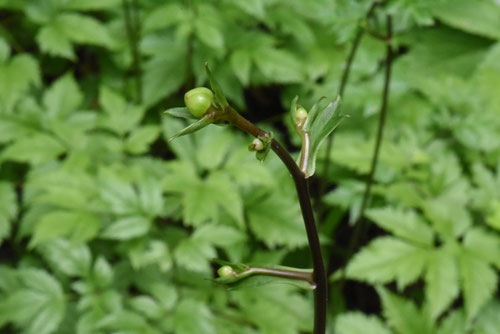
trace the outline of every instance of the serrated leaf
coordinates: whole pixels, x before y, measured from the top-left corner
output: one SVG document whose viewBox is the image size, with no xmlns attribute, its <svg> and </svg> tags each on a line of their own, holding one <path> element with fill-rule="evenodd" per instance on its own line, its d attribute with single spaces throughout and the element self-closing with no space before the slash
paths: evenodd
<svg viewBox="0 0 500 334">
<path fill-rule="evenodd" d="M 78 14 L 74 12 L 72 13 L 64 13 L 57 16 L 54 23 L 59 31 L 60 29 L 67 38 L 73 42 L 84 44 L 88 44 L 109 47 L 113 47 L 115 43 L 111 37 L 106 27 L 99 21 L 90 16 Z"/>
<path fill-rule="evenodd" d="M 397 280 L 398 288 L 401 289 L 413 282 L 423 273 L 429 255 L 428 250 L 415 246 L 393 237 L 379 237 L 363 248 L 354 256 L 347 266 L 346 271 L 346 277 L 366 281 L 370 283 L 387 283 L 393 280 Z"/>
<path fill-rule="evenodd" d="M 61 77 L 51 85 L 44 95 L 43 101 L 50 117 L 58 117 L 62 118 L 75 110 L 83 101 L 83 96 L 78 85 L 71 74 L 68 73 Z"/>
<path fill-rule="evenodd" d="M 53 211 L 44 215 L 40 220 L 36 226 L 29 246 L 36 246 L 52 239 L 65 236 L 69 236 L 72 241 L 76 243 L 84 242 L 91 239 L 96 236 L 100 227 L 100 220 L 92 213 L 81 211 Z"/>
<path fill-rule="evenodd" d="M 463 242 L 465 248 L 469 253 L 474 255 L 483 260 L 494 265 L 500 270 L 500 237 L 496 234 L 494 234 L 484 229 L 478 228 L 475 228 L 468 230 L 464 237 Z"/>
<path fill-rule="evenodd" d="M 69 276 L 76 276 L 85 277 L 88 273 L 90 269 L 91 259 L 91 254 L 89 248 L 85 245 L 82 244 L 78 245 L 74 245 L 64 239 L 55 239 L 42 245 L 39 250 L 44 258 L 54 270 L 61 272 Z"/>
<path fill-rule="evenodd" d="M 465 316 L 463 310 L 456 310 L 451 312 L 443 319 L 439 328 L 437 331 L 437 334 L 465 334 L 467 329 L 467 325 L 465 320 Z"/>
<path fill-rule="evenodd" d="M 16 291 L 11 291 L 8 296 L 0 301 L 0 325 L 9 322 L 14 323 L 17 328 L 22 328 L 26 334 L 49 334 L 56 330 L 62 320 L 65 310 L 65 301 L 62 288 L 57 280 L 44 271 L 35 269 L 24 269 L 19 271 L 19 277 L 24 287 Z"/>
<path fill-rule="evenodd" d="M 233 71 L 240 81 L 244 86 L 248 85 L 250 80 L 251 58 L 251 56 L 246 50 L 243 49 L 234 51 L 232 54 L 230 60 L 231 66 Z"/>
<path fill-rule="evenodd" d="M 481 309 L 492 297 L 497 288 L 498 280 L 496 272 L 492 269 L 488 263 L 472 255 L 467 251 L 465 250 L 460 253 L 459 260 L 459 265 L 462 282 L 462 286 L 465 303 L 465 308 L 468 322 L 472 321 L 477 315 Z"/>
<path fill-rule="evenodd" d="M 14 219 L 17 213 L 17 198 L 12 185 L 8 183 L 4 182 L 0 182 L 0 246 L 2 243 L 3 239 L 9 235 L 11 229 L 11 225 L 10 221 Z"/>
<path fill-rule="evenodd" d="M 65 34 L 56 25 L 52 24 L 48 24 L 41 28 L 36 36 L 36 39 L 42 52 L 55 56 L 60 56 L 74 61 L 76 57 L 71 42 Z"/>
<path fill-rule="evenodd" d="M 276 194 L 272 194 L 262 198 L 258 198 L 251 202 L 247 203 L 249 225 L 255 235 L 269 247 L 275 248 L 280 245 L 285 245 L 291 248 L 305 245 L 307 241 L 304 227 L 298 205 L 289 198 Z"/>
<path fill-rule="evenodd" d="M 445 311 L 456 298 L 460 292 L 457 260 L 453 254 L 444 249 L 440 249 L 436 250 L 432 250 L 427 261 L 427 267 L 425 275 L 425 280 L 426 284 L 425 289 L 425 294 L 429 307 L 429 312 L 432 319 L 436 319 L 444 311 Z"/>
<path fill-rule="evenodd" d="M 150 227 L 150 222 L 148 218 L 140 216 L 133 216 L 121 218 L 114 222 L 109 226 L 102 232 L 101 237 L 110 239 L 121 240 L 125 240 L 141 236 L 147 233 Z"/>
<path fill-rule="evenodd" d="M 341 314 L 336 318 L 335 323 L 335 333 L 342 334 L 366 334 L 368 329 L 370 334 L 390 334 L 392 333 L 386 326 L 382 320 L 375 316 L 369 316 L 359 312 L 350 312 Z"/>
<path fill-rule="evenodd" d="M 195 26 L 196 36 L 204 43 L 208 46 L 220 52 L 224 52 L 224 36 L 219 30 L 216 26 L 207 21 L 202 18 L 198 18 L 200 19 L 195 20 Z"/>
<path fill-rule="evenodd" d="M 500 303 L 498 300 L 494 300 L 487 305 L 481 312 L 478 316 L 477 320 L 475 325 L 474 334 L 496 334 L 500 329 L 500 317 L 498 317 L 500 310 Z"/>
<path fill-rule="evenodd" d="M 413 211 L 405 211 L 388 207 L 385 208 L 369 209 L 366 214 L 372 220 L 380 227 L 392 233 L 397 236 L 412 242 L 426 246 L 431 246 L 433 242 L 433 232 L 429 225 L 422 221 L 418 215 Z"/>
<path fill-rule="evenodd" d="M 301 81 L 304 77 L 304 73 L 302 63 L 293 55 L 286 50 L 270 48 L 260 49 L 253 53 L 253 60 L 261 72 L 271 81 L 282 83 L 296 83 Z"/>
<path fill-rule="evenodd" d="M 149 32 L 161 29 L 167 28 L 184 20 L 188 18 L 188 12 L 180 4 L 176 3 L 167 3 L 156 8 L 144 18 L 143 26 L 144 32 Z"/>
<path fill-rule="evenodd" d="M 146 125 L 135 128 L 127 138 L 125 142 L 125 148 L 129 153 L 134 154 L 142 154 L 148 152 L 149 147 L 154 140 L 158 137 L 160 130 L 158 126 L 154 125 Z"/>
<path fill-rule="evenodd" d="M 377 291 L 382 301 L 383 313 L 388 322 L 397 334 L 412 334 L 433 333 L 433 322 L 428 318 L 419 310 L 417 308 L 414 303 L 390 292 L 386 289 L 378 286 Z"/>
<path fill-rule="evenodd" d="M 120 5 L 120 0 L 70 0 L 63 6 L 67 9 L 73 10 L 90 11 L 98 10 L 111 9 L 115 7 Z"/>
<path fill-rule="evenodd" d="M 54 159 L 66 150 L 62 144 L 51 135 L 41 133 L 37 133 L 29 137 L 20 138 L 3 150 L 0 154 L 0 160 L 8 160 L 22 162 L 27 162 L 36 165 Z"/>
<path fill-rule="evenodd" d="M 208 307 L 202 302 L 191 299 L 184 299 L 176 306 L 173 317 L 173 326 L 175 334 L 193 334 L 198 333 L 211 334 L 215 334 L 215 330 L 213 326 L 213 317 Z"/>
</svg>

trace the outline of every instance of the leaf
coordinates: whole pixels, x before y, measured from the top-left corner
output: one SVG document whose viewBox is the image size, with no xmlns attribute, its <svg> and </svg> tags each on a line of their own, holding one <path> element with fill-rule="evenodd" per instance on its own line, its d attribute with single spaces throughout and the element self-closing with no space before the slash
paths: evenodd
<svg viewBox="0 0 500 334">
<path fill-rule="evenodd" d="M 387 283 L 396 279 L 399 290 L 403 288 L 407 285 L 415 281 L 423 272 L 429 256 L 428 250 L 415 246 L 393 237 L 379 237 L 356 253 L 347 266 L 346 271 L 346 277 L 365 281 L 369 283 Z"/>
<path fill-rule="evenodd" d="M 61 272 L 69 276 L 75 276 L 86 277 L 89 272 L 91 263 L 91 255 L 90 250 L 87 245 L 82 244 L 74 245 L 64 239 L 55 239 L 45 243 L 38 248 L 44 258 L 54 270 Z"/>
<path fill-rule="evenodd" d="M 88 11 L 111 9 L 115 7 L 120 6 L 120 0 L 70 0 L 64 5 L 66 9 L 75 10 Z"/>
<path fill-rule="evenodd" d="M 43 216 L 35 227 L 33 236 L 30 242 L 31 247 L 39 245 L 52 239 L 65 236 L 69 236 L 71 241 L 75 243 L 81 243 L 94 238 L 97 234 L 100 227 L 100 222 L 98 218 L 91 213 L 82 211 L 51 211 Z"/>
<path fill-rule="evenodd" d="M 281 83 L 298 83 L 305 77 L 302 64 L 296 57 L 287 51 L 282 49 L 266 48 L 257 50 L 252 55 L 252 57 L 259 70 L 271 81 Z"/>
<path fill-rule="evenodd" d="M 198 119 L 185 107 L 174 107 L 176 108 L 171 108 L 164 111 L 164 114 L 175 117 L 189 119 Z"/>
<path fill-rule="evenodd" d="M 177 264 L 178 265 L 190 270 L 197 272 L 204 272 L 206 273 L 210 271 L 210 260 L 216 256 L 216 250 L 208 241 L 200 241 L 192 237 L 181 241 L 174 251 L 174 258 Z"/>
<path fill-rule="evenodd" d="M 309 159 L 308 157 L 306 177 L 310 177 L 314 174 L 316 166 L 316 161 L 320 145 L 333 131 L 343 119 L 344 116 L 339 115 L 339 108 L 338 110 L 339 98 L 335 102 L 331 102 L 328 106 L 320 111 L 311 112 L 308 116 L 305 123 L 304 128 L 309 132 L 310 140 Z"/>
<path fill-rule="evenodd" d="M 250 81 L 250 72 L 252 63 L 251 56 L 246 50 L 242 49 L 243 50 L 237 50 L 233 52 L 230 58 L 231 67 L 234 73 L 238 78 L 242 84 L 242 85 L 247 86 Z"/>
<path fill-rule="evenodd" d="M 106 27 L 99 21 L 90 16 L 78 14 L 73 12 L 74 13 L 63 13 L 58 15 L 55 20 L 56 29 L 62 31 L 65 36 L 71 41 L 76 43 L 96 45 L 110 48 L 114 46 L 115 43 L 111 37 Z"/>
<path fill-rule="evenodd" d="M 465 0 L 441 0 L 430 6 L 432 14 L 447 24 L 467 32 L 478 34 L 485 37 L 493 39 L 500 39 L 500 25 L 499 21 L 500 13 L 500 5 L 494 1 L 482 0 L 472 2 Z"/>
<path fill-rule="evenodd" d="M 433 233 L 431 228 L 423 221 L 420 218 L 414 211 L 405 211 L 388 207 L 367 210 L 367 216 L 372 220 L 380 227 L 394 234 L 394 235 L 415 243 L 425 246 L 432 246 L 433 242 Z"/>
<path fill-rule="evenodd" d="M 496 234 L 494 234 L 484 229 L 476 227 L 468 230 L 464 237 L 463 244 L 468 253 L 472 254 L 477 257 L 485 261 L 494 265 L 500 270 L 500 237 Z"/>
<path fill-rule="evenodd" d="M 0 180 L 0 246 L 2 243 L 3 239 L 10 235 L 11 227 L 11 221 L 16 217 L 18 209 L 17 204 L 17 199 L 16 194 L 13 187 L 10 183 L 2 182 Z"/>
<path fill-rule="evenodd" d="M 362 313 L 358 312 L 350 312 L 346 313 L 343 313 L 338 316 L 335 321 L 335 333 L 342 334 L 366 334 L 368 329 L 370 334 L 390 334 L 392 333 L 378 317 L 374 316 L 368 316 Z"/>
<path fill-rule="evenodd" d="M 189 125 L 185 128 L 180 131 L 169 138 L 168 141 L 169 142 L 179 137 L 196 132 L 209 125 L 213 123 L 213 119 L 207 115 L 208 116 L 204 116 L 195 122 Z"/>
<path fill-rule="evenodd" d="M 143 154 L 149 152 L 149 147 L 154 141 L 158 137 L 160 130 L 158 126 L 154 125 L 145 125 L 137 128 L 133 130 L 125 142 L 125 148 L 129 153 L 134 154 Z"/>
<path fill-rule="evenodd" d="M 382 301 L 383 313 L 389 324 L 394 328 L 396 333 L 401 334 L 412 334 L 433 333 L 433 324 L 412 302 L 394 294 L 382 287 L 378 287 L 377 291 Z"/>
<path fill-rule="evenodd" d="M 22 162 L 27 162 L 35 165 L 43 163 L 56 158 L 59 155 L 65 152 L 65 148 L 54 137 L 47 134 L 38 133 L 31 136 L 21 138 L 5 148 L 0 154 L 0 160 L 8 160 Z"/>
<path fill-rule="evenodd" d="M 141 241 L 134 245 L 129 248 L 128 254 L 133 268 L 137 270 L 148 266 L 152 264 L 157 264 L 161 271 L 165 272 L 171 269 L 172 265 L 172 257 L 168 248 L 168 244 L 162 241 L 158 240 L 151 240 L 145 241 L 141 240 Z"/>
<path fill-rule="evenodd" d="M 145 109 L 141 106 L 136 106 L 129 103 L 118 93 L 105 86 L 101 86 L 99 93 L 99 101 L 106 114 L 102 115 L 99 121 L 99 125 L 109 129 L 121 135 L 123 135 L 137 126 L 144 115 Z"/>
<path fill-rule="evenodd" d="M 23 333 L 32 334 L 49 334 L 54 332 L 62 321 L 65 310 L 65 301 L 62 288 L 57 280 L 44 271 L 36 269 L 23 269 L 19 271 L 19 278 L 22 282 L 23 288 L 9 293 L 7 297 L 0 300 L 0 326 L 7 322 L 12 322 L 16 327 L 24 329 Z"/>
<path fill-rule="evenodd" d="M 426 301 L 428 301 L 430 317 L 434 320 L 442 314 L 451 304 L 456 298 L 460 292 L 457 260 L 453 253 L 444 249 L 438 249 L 431 252 L 427 261 L 427 267 L 425 275 L 425 283 L 426 281 L 425 291 Z"/>
<path fill-rule="evenodd" d="M 58 117 L 62 118 L 74 111 L 83 102 L 83 96 L 77 84 L 72 75 L 68 73 L 61 77 L 51 85 L 44 95 L 43 100 L 44 104 L 48 111 L 48 115 L 51 117 Z"/>
<path fill-rule="evenodd" d="M 50 55 L 56 56 L 60 56 L 71 60 L 75 60 L 76 58 L 71 42 L 61 29 L 60 29 L 54 24 L 48 24 L 41 28 L 36 36 L 37 43 L 39 44 L 41 51 Z"/>
<path fill-rule="evenodd" d="M 184 7 L 177 3 L 168 3 L 157 7 L 144 18 L 143 27 L 145 33 L 161 29 L 167 28 L 189 18 L 188 12 Z"/>
<path fill-rule="evenodd" d="M 500 304 L 498 300 L 494 300 L 487 305 L 478 316 L 477 320 L 475 325 L 474 334 L 496 334 L 500 329 L 500 319 L 498 315 L 500 311 Z"/>
<path fill-rule="evenodd" d="M 459 264 L 462 281 L 462 286 L 465 303 L 465 307 L 467 319 L 468 322 L 472 321 L 478 314 L 483 306 L 492 298 L 498 283 L 498 278 L 496 273 L 488 264 L 488 263 L 472 255 L 467 251 L 465 250 L 460 253 L 459 260 Z"/>
<path fill-rule="evenodd" d="M 466 332 L 467 325 L 465 321 L 465 318 L 463 310 L 456 310 L 449 313 L 446 318 L 444 318 L 436 334 L 465 334 Z"/>
<path fill-rule="evenodd" d="M 276 193 L 267 196 L 257 198 L 251 201 L 247 201 L 247 213 L 250 227 L 252 231 L 258 239 L 263 241 L 268 247 L 275 248 L 281 245 L 285 245 L 290 248 L 304 246 L 307 242 L 305 230 L 299 208 L 296 202 Z"/>
<path fill-rule="evenodd" d="M 216 101 L 221 107 L 225 107 L 229 106 L 229 105 L 220 85 L 212 74 L 207 61 L 205 64 L 205 68 L 207 76 L 209 80 L 212 91 L 215 93 Z"/>
<path fill-rule="evenodd" d="M 202 302 L 192 299 L 184 299 L 176 306 L 173 317 L 173 326 L 175 334 L 194 334 L 198 333 L 211 334 L 215 334 L 215 330 L 213 326 L 213 317 L 207 306 Z"/>
<path fill-rule="evenodd" d="M 195 26 L 196 36 L 204 43 L 208 46 L 220 52 L 224 52 L 224 36 L 215 25 L 208 21 L 203 19 L 203 15 L 199 19 L 195 20 Z"/>
<path fill-rule="evenodd" d="M 104 230 L 101 234 L 102 237 L 105 238 L 117 240 L 125 240 L 141 236 L 146 234 L 149 230 L 151 223 L 148 218 L 140 216 L 131 216 L 127 217 L 121 218 L 114 222 Z"/>
</svg>

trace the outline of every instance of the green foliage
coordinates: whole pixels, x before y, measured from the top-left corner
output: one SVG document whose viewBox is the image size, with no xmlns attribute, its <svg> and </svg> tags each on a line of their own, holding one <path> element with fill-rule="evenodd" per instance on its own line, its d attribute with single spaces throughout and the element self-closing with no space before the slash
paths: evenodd
<svg viewBox="0 0 500 334">
<path fill-rule="evenodd" d="M 324 0 L 311 1 L 293 0 L 155 1 L 147 0 L 0 0 L 0 315 L 0 331 L 43 334 L 146 333 L 296 334 L 312 331 L 313 295 L 290 284 L 259 285 L 284 281 L 263 276 L 246 284 L 254 287 L 231 292 L 214 282 L 213 257 L 231 262 L 310 267 L 307 239 L 292 180 L 275 155 L 270 153 L 262 164 L 247 150 L 249 138 L 226 126 L 194 127 L 196 133 L 167 141 L 187 126 L 186 121 L 160 115 L 163 110 L 184 118 L 186 109 L 170 109 L 182 104 L 183 93 L 196 86 L 212 86 L 220 106 L 231 105 L 269 131 L 298 158 L 300 141 L 286 112 L 295 95 L 309 112 L 313 137 L 311 192 L 316 196 L 319 184 L 336 185 L 316 202 L 324 258 L 333 258 L 332 267 L 345 263 L 331 279 L 330 327 L 335 333 L 412 334 L 495 334 L 500 332 L 498 286 L 500 263 L 500 65 L 500 5 L 495 0 L 395 0 L 379 2 L 372 19 L 365 18 L 372 1 Z M 386 128 L 365 219 L 372 224 L 362 246 L 348 259 L 349 223 L 358 221 L 366 177 L 369 173 L 382 90 L 385 43 L 375 37 L 384 33 L 383 18 L 388 12 L 394 19 L 395 49 Z M 340 120 L 333 108 L 310 110 L 322 96 L 335 97 L 350 48 L 360 24 L 371 32 L 364 34 L 356 54 L 342 101 L 342 112 L 350 115 L 336 132 L 327 175 L 322 172 L 326 162 L 326 145 L 319 145 Z M 340 276 L 365 283 L 348 291 L 337 291 Z M 130 20 L 139 22 L 140 41 L 132 42 L 126 27 Z M 358 312 L 362 304 L 374 312 L 369 315 Z M 124 5 L 131 9 L 131 18 L 124 14 Z M 344 299 L 362 295 L 362 302 Z M 214 73 L 205 71 L 206 61 Z"/>
</svg>

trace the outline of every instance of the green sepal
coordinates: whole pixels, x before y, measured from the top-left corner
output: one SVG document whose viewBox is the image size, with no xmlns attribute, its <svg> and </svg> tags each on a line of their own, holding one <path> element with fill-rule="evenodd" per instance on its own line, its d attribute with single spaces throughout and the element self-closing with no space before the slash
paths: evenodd
<svg viewBox="0 0 500 334">
<path fill-rule="evenodd" d="M 235 277 L 233 276 L 219 277 L 213 280 L 217 284 L 223 285 L 230 290 L 238 290 L 248 288 L 252 288 L 270 284 L 291 284 L 306 290 L 311 290 L 315 289 L 315 286 L 305 280 L 279 277 L 262 274 L 253 274 L 246 276 Z M 236 273 L 240 274 L 251 268 L 251 265 L 242 264 L 240 263 L 233 263 L 217 259 L 213 259 L 214 262 L 222 266 L 230 266 Z M 308 272 L 312 274 L 312 270 L 308 269 L 300 269 L 276 265 L 252 265 L 256 267 L 263 267 L 271 269 L 277 269 Z"/>
<path fill-rule="evenodd" d="M 297 121 L 296 116 L 296 112 L 297 106 L 298 96 L 295 96 L 291 103 L 290 110 L 290 112 L 294 125 Z"/>
<path fill-rule="evenodd" d="M 205 62 L 205 67 L 206 71 L 212 90 L 215 94 L 216 103 L 221 107 L 227 107 L 230 105 L 229 104 L 223 92 L 221 87 L 212 74 L 209 68 L 208 63 L 209 62 Z"/>
<path fill-rule="evenodd" d="M 205 116 L 200 119 L 194 123 L 191 124 L 174 135 L 168 139 L 168 142 L 170 142 L 174 139 L 178 137 L 192 133 L 201 129 L 214 122 L 212 118 Z"/>
<path fill-rule="evenodd" d="M 174 107 L 176 108 L 171 108 L 164 111 L 163 113 L 174 117 L 189 119 L 198 119 L 197 117 L 193 116 L 191 112 L 185 107 Z"/>
<path fill-rule="evenodd" d="M 320 146 L 323 142 L 334 130 L 340 123 L 344 119 L 345 115 L 341 115 L 338 107 L 340 102 L 340 96 L 336 100 L 328 104 L 325 108 L 320 110 L 317 106 L 317 104 L 312 108 L 305 123 L 304 128 L 309 134 L 310 138 L 310 150 L 307 165 L 306 177 L 310 177 L 314 174 L 315 170 L 317 156 Z"/>
<path fill-rule="evenodd" d="M 259 161 L 263 162 L 268 155 L 270 151 L 271 145 L 272 140 L 274 136 L 272 132 L 270 132 L 268 137 L 264 136 L 259 136 L 258 139 L 259 139 L 263 142 L 264 146 L 263 150 L 256 151 L 256 157 Z"/>
</svg>

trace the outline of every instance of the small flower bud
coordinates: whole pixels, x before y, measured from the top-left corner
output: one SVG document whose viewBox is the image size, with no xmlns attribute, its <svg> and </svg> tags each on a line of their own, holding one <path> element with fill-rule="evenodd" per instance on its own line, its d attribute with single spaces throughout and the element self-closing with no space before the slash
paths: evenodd
<svg viewBox="0 0 500 334">
<path fill-rule="evenodd" d="M 198 87 L 191 90 L 185 93 L 184 97 L 185 105 L 194 117 L 200 117 L 204 115 L 209 109 L 211 105 L 213 97 L 213 93 L 210 89 L 203 87 Z"/>
<path fill-rule="evenodd" d="M 217 272 L 220 277 L 224 277 L 235 276 L 236 273 L 231 266 L 226 265 L 221 267 L 220 267 Z"/>
<path fill-rule="evenodd" d="M 264 149 L 264 144 L 260 139 L 256 138 L 252 141 L 252 142 L 249 147 L 249 150 L 254 151 L 260 151 Z"/>
<path fill-rule="evenodd" d="M 298 106 L 295 112 L 295 118 L 298 124 L 303 124 L 307 118 L 308 114 L 306 110 L 302 106 Z"/>
</svg>

